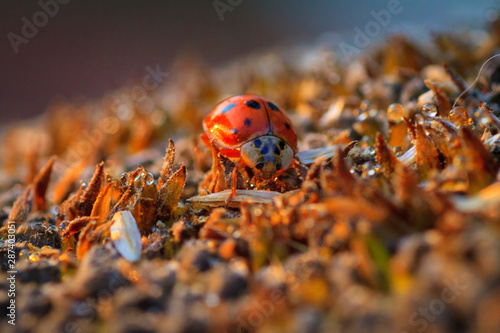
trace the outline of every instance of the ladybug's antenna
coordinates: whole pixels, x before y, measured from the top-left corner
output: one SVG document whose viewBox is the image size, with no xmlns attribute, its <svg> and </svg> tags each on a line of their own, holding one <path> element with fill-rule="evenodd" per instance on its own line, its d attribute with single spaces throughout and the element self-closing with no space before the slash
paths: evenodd
<svg viewBox="0 0 500 333">
<path fill-rule="evenodd" d="M 500 56 L 500 54 L 496 54 L 492 56 L 483 63 L 479 71 L 477 76 L 473 82 L 458 96 L 453 105 L 452 108 L 454 108 L 459 99 L 470 89 L 476 84 L 479 79 L 481 72 L 486 64 L 496 57 Z"/>
</svg>

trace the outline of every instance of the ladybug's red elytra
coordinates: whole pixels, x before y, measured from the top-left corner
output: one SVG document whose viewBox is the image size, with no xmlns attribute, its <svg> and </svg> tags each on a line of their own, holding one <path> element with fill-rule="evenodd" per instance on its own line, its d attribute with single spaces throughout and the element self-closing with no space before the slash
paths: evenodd
<svg viewBox="0 0 500 333">
<path fill-rule="evenodd" d="M 297 139 L 295 131 L 288 115 L 274 103 L 265 98 L 252 94 L 229 97 L 216 105 L 213 110 L 203 121 L 203 126 L 206 133 L 203 140 L 208 144 L 213 143 L 223 155 L 234 160 L 238 160 L 240 165 L 251 167 L 264 179 L 271 179 L 291 166 L 297 149 Z"/>
</svg>

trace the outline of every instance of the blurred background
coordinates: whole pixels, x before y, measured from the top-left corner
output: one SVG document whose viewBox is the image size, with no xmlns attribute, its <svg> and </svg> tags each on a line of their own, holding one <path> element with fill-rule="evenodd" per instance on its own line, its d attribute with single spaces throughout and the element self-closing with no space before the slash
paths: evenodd
<svg viewBox="0 0 500 333">
<path fill-rule="evenodd" d="M 184 54 L 196 55 L 210 65 L 219 66 L 237 57 L 273 46 L 328 41 L 330 47 L 337 48 L 339 39 L 353 45 L 357 27 L 364 31 L 366 23 L 375 20 L 372 11 L 378 12 L 388 8 L 390 1 L 295 1 L 291 0 L 261 1 L 238 0 L 174 1 L 90 1 L 64 0 L 42 0 L 38 1 L 1 1 L 0 6 L 0 32 L 2 39 L 0 50 L 0 123 L 29 118 L 41 114 L 51 102 L 58 99 L 69 100 L 82 97 L 97 98 L 138 76 L 143 78 L 147 67 L 167 72 L 177 56 Z M 413 35 L 424 38 L 434 31 L 480 28 L 497 17 L 500 2 L 492 0 L 474 1 L 426 1 L 399 0 L 400 13 L 391 16 L 390 21 L 373 39 L 379 39 L 398 32 L 409 32 Z M 54 15 L 45 15 L 44 6 Z M 35 32 L 27 27 L 35 22 Z"/>
</svg>

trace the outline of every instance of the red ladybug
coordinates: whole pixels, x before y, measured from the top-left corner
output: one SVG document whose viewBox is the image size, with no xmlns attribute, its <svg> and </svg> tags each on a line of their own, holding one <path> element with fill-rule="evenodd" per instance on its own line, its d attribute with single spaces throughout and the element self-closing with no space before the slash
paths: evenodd
<svg viewBox="0 0 500 333">
<path fill-rule="evenodd" d="M 265 179 L 269 179 L 289 168 L 297 151 L 297 140 L 295 131 L 288 115 L 275 104 L 265 98 L 252 94 L 229 97 L 216 105 L 213 110 L 203 121 L 203 126 L 206 133 L 204 137 L 205 142 L 209 144 L 211 142 L 220 149 L 221 154 L 234 160 L 238 159 L 239 163 L 252 168 Z"/>
</svg>

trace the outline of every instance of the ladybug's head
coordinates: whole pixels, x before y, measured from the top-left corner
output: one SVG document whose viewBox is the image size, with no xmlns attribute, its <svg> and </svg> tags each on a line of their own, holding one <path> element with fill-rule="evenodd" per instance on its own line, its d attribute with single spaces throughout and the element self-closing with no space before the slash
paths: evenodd
<svg viewBox="0 0 500 333">
<path fill-rule="evenodd" d="M 283 140 L 275 136 L 261 136 L 250 141 L 242 145 L 240 152 L 243 160 L 245 164 L 261 173 L 264 179 L 270 179 L 278 173 L 282 172 L 291 166 L 294 155 L 293 149 Z"/>
</svg>

